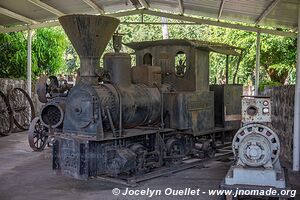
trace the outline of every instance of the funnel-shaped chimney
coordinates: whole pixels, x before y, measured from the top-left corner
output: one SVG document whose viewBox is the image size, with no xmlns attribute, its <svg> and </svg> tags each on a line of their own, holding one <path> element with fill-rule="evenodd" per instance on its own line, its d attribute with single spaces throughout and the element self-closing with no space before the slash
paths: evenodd
<svg viewBox="0 0 300 200">
<path fill-rule="evenodd" d="M 68 15 L 60 17 L 59 21 L 66 33 L 80 58 L 80 82 L 91 84 L 97 84 L 97 78 L 95 73 L 95 69 L 99 66 L 100 57 L 105 49 L 112 35 L 116 29 L 119 24 L 119 20 L 115 18 L 106 16 L 87 15 L 78 14 L 74 15 Z"/>
</svg>

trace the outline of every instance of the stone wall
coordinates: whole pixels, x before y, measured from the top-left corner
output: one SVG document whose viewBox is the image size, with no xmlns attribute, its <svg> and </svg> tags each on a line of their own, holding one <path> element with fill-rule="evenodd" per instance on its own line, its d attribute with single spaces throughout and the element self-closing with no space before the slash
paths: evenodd
<svg viewBox="0 0 300 200">
<path fill-rule="evenodd" d="M 15 87 L 21 88 L 25 90 L 27 90 L 27 88 L 26 81 L 22 80 L 14 79 L 8 79 L 0 78 L 0 91 L 1 91 L 5 94 L 7 94 L 9 90 L 13 89 L 11 88 L 17 88 Z"/>
<path fill-rule="evenodd" d="M 272 87 L 266 88 L 262 95 L 270 96 L 272 101 L 272 127 L 274 131 L 278 134 L 281 142 L 281 159 L 287 167 L 291 167 L 292 160 L 293 144 L 293 131 L 294 109 L 294 99 L 295 89 L 294 85 L 287 85 L 283 86 Z"/>
</svg>

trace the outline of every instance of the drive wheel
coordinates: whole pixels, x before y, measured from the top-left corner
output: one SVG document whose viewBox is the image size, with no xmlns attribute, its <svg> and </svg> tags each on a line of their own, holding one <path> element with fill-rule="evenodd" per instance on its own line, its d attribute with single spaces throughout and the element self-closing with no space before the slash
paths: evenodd
<svg viewBox="0 0 300 200">
<path fill-rule="evenodd" d="M 184 148 L 180 140 L 173 138 L 172 138 L 168 140 L 166 144 L 167 150 L 167 156 L 168 158 L 166 164 L 169 165 L 174 164 L 178 164 L 182 162 L 184 155 Z"/>
<path fill-rule="evenodd" d="M 30 125 L 28 133 L 28 139 L 30 147 L 35 151 L 42 151 L 45 147 L 48 142 L 48 128 L 42 125 L 42 124 L 39 118 L 37 117 L 33 119 Z"/>
</svg>

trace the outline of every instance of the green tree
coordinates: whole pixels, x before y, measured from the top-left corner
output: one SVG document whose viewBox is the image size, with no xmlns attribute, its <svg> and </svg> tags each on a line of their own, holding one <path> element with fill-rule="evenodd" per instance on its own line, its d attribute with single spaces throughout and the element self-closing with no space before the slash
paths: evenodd
<svg viewBox="0 0 300 200">
<path fill-rule="evenodd" d="M 26 35 L 22 32 L 15 32 L 17 33 L 12 33 L 0 34 L 0 77 L 5 78 L 9 77 L 10 78 L 25 78 L 26 76 L 26 67 L 27 59 L 26 61 L 27 56 L 26 43 L 27 45 L 26 39 Z"/>
<path fill-rule="evenodd" d="M 56 28 L 48 28 L 38 29 L 35 34 L 33 42 L 33 65 L 32 70 L 35 75 L 38 76 L 43 73 L 48 74 L 57 74 L 62 72 L 65 68 L 65 62 L 64 55 L 67 48 L 67 40 L 66 36 L 63 31 L 60 27 Z"/>
</svg>

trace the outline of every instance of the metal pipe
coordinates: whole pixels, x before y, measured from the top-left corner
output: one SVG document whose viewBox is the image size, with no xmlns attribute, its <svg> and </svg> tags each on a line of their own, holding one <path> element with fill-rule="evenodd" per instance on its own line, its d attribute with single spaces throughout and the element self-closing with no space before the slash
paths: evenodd
<svg viewBox="0 0 300 200">
<path fill-rule="evenodd" d="M 229 55 L 226 55 L 226 65 L 225 78 L 226 78 L 225 83 L 227 85 L 229 81 L 228 78 L 229 80 Z"/>
<path fill-rule="evenodd" d="M 300 8 L 298 8 L 298 25 L 297 44 L 297 55 L 296 74 L 297 79 L 296 77 L 295 93 L 294 110 L 294 126 L 293 145 L 293 171 L 299 171 L 300 153 L 300 36 L 299 32 L 300 22 Z"/>
<path fill-rule="evenodd" d="M 243 54 L 243 50 L 241 50 L 240 56 L 238 58 L 237 67 L 236 65 L 236 70 L 233 77 L 233 84 L 237 83 L 236 82 L 236 78 L 239 68 L 240 64 Z"/>
<path fill-rule="evenodd" d="M 32 50 L 32 37 L 33 33 L 31 29 L 28 30 L 27 43 L 27 88 L 28 94 L 31 98 L 31 93 L 32 77 L 32 56 L 31 58 Z"/>
<path fill-rule="evenodd" d="M 260 60 L 260 32 L 257 32 L 256 45 L 256 61 L 255 76 L 255 96 L 259 95 L 258 94 L 259 84 L 259 76 Z"/>
</svg>

